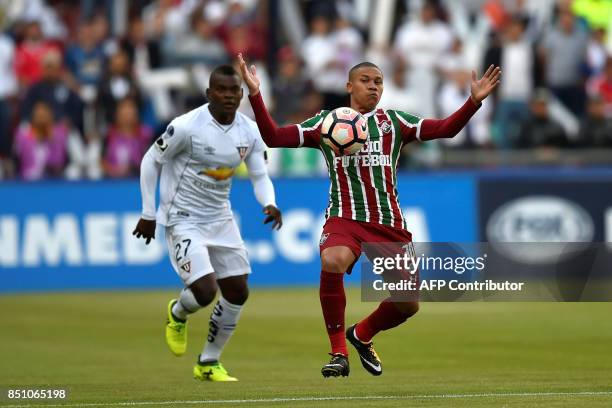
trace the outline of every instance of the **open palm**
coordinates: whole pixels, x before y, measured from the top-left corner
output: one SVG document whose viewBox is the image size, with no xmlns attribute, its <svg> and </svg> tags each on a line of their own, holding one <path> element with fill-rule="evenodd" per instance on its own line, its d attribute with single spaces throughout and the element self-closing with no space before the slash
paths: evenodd
<svg viewBox="0 0 612 408">
<path fill-rule="evenodd" d="M 475 71 L 472 71 L 471 95 L 475 102 L 479 103 L 487 97 L 496 87 L 500 83 L 501 73 L 501 69 L 499 66 L 495 67 L 492 63 L 482 77 L 478 81 Z"/>
<path fill-rule="evenodd" d="M 239 66 L 241 75 L 247 86 L 249 90 L 249 94 L 253 96 L 259 93 L 260 81 L 257 75 L 255 66 L 251 64 L 250 69 L 247 65 L 241 53 L 239 53 L 238 58 Z"/>
</svg>

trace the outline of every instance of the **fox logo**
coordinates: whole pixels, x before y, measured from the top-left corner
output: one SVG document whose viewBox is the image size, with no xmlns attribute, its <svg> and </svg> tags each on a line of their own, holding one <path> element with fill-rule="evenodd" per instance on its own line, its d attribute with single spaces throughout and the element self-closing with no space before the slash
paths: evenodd
<svg viewBox="0 0 612 408">
<path fill-rule="evenodd" d="M 320 240 L 319 245 L 323 245 L 325 243 L 328 238 L 330 234 L 328 233 L 323 233 L 320 238 Z"/>
</svg>

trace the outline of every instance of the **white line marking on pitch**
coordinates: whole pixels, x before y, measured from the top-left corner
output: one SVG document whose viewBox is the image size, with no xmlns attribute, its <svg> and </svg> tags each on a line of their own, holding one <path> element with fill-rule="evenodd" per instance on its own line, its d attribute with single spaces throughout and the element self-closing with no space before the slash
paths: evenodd
<svg viewBox="0 0 612 408">
<path fill-rule="evenodd" d="M 165 401 L 135 401 L 104 403 L 83 403 L 49 404 L 9 405 L 0 405 L 0 408 L 23 408 L 46 407 L 91 407 L 104 406 L 109 407 L 132 406 L 161 405 L 182 405 L 205 404 L 238 404 L 269 403 L 331 401 L 368 400 L 407 400 L 430 399 L 456 399 L 508 397 L 536 397 L 559 396 L 612 396 L 612 391 L 586 391 L 582 392 L 540 392 L 508 393 L 486 393 L 464 394 L 437 394 L 382 396 L 341 396 L 319 397 L 298 397 L 247 399 L 219 400 L 187 400 Z"/>
</svg>

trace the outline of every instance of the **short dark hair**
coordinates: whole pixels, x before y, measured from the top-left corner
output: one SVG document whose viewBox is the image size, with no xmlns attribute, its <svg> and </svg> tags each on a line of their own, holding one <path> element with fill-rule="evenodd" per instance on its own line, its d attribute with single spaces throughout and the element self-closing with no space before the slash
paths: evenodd
<svg viewBox="0 0 612 408">
<path fill-rule="evenodd" d="M 355 71 L 361 68 L 368 67 L 376 68 L 377 69 L 382 72 L 382 71 L 377 65 L 373 63 L 368 61 L 364 61 L 364 62 L 359 63 L 352 67 L 349 71 L 348 75 L 349 79 L 351 78 Z"/>
<path fill-rule="evenodd" d="M 210 75 L 209 82 L 209 86 L 212 87 L 217 76 L 236 76 L 240 78 L 239 74 L 233 66 L 228 64 L 224 64 L 226 65 L 221 65 L 214 68 Z"/>
</svg>

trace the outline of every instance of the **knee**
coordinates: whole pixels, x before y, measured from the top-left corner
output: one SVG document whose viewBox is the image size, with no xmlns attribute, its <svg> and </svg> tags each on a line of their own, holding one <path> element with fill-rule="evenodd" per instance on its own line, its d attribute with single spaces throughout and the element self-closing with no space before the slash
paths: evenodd
<svg viewBox="0 0 612 408">
<path fill-rule="evenodd" d="M 347 271 L 354 259 L 354 255 L 347 249 L 348 253 L 345 251 L 336 251 L 326 250 L 321 254 L 322 270 L 333 273 L 343 273 Z"/>
<path fill-rule="evenodd" d="M 212 303 L 216 295 L 216 287 L 212 286 L 196 285 L 191 285 L 190 288 L 197 302 L 201 307 L 205 307 L 211 303 Z"/>
<path fill-rule="evenodd" d="M 245 304 L 249 296 L 249 290 L 247 285 L 240 285 L 240 286 L 233 288 L 230 290 L 225 290 L 222 294 L 224 299 L 230 303 L 236 305 L 241 305 Z"/>
<path fill-rule="evenodd" d="M 396 302 L 395 305 L 399 311 L 403 314 L 408 318 L 414 315 L 418 312 L 419 308 L 419 303 L 417 302 Z"/>
</svg>

